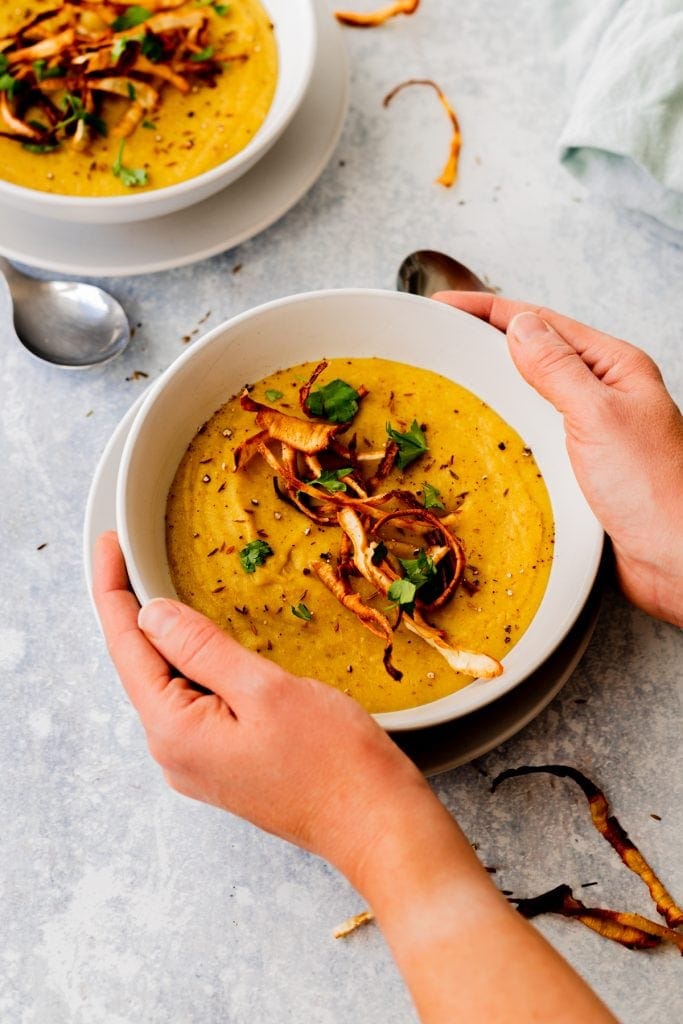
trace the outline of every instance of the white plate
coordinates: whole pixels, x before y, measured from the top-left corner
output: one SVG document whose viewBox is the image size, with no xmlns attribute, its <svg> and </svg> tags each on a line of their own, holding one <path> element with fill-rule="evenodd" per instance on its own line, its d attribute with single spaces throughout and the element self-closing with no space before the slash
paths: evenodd
<svg viewBox="0 0 683 1024">
<path fill-rule="evenodd" d="M 590 640 L 598 617 L 603 586 L 598 578 L 575 624 L 559 646 L 531 675 L 514 689 L 487 706 L 458 719 L 439 725 L 393 734 L 394 740 L 426 776 L 432 776 L 459 766 L 482 756 L 511 738 L 542 712 L 569 679 L 583 656 Z"/>
<path fill-rule="evenodd" d="M 577 621 L 555 652 L 526 680 L 511 692 L 489 705 L 453 722 L 393 735 L 396 741 L 426 775 L 433 775 L 453 768 L 482 756 L 514 735 L 539 714 L 556 695 L 574 671 L 590 640 L 598 614 L 601 586 L 599 580 L 594 587 Z M 84 524 L 84 566 L 88 589 L 92 591 L 93 555 L 95 542 L 99 534 L 116 527 L 116 489 L 118 469 L 125 442 L 137 412 L 145 396 L 142 395 L 123 417 L 110 439 L 99 462 L 89 493 Z"/>
<path fill-rule="evenodd" d="M 61 273 L 95 276 L 122 276 L 160 271 L 194 262 L 231 248 L 267 228 L 295 204 L 319 177 L 336 147 L 344 121 L 348 99 L 348 68 L 342 34 L 328 9 L 316 3 L 318 51 L 311 81 L 303 102 L 286 131 L 257 165 L 225 190 L 189 208 L 139 224 L 89 225 L 38 217 L 12 208 L 6 201 L 0 201 L 0 253 L 27 265 Z"/>
</svg>

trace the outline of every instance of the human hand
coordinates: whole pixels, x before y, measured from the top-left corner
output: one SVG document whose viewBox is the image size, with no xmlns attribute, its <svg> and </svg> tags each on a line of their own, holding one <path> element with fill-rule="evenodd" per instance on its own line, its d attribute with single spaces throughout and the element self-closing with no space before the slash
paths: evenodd
<svg viewBox="0 0 683 1024">
<path fill-rule="evenodd" d="M 613 542 L 618 577 L 625 594 L 633 603 L 652 615 L 683 626 L 683 417 L 666 390 L 660 371 L 649 356 L 634 346 L 549 310 L 484 293 L 440 292 L 433 298 L 480 317 L 507 334 L 510 353 L 522 376 L 563 414 L 569 456 L 577 479 L 590 506 Z"/>
<path fill-rule="evenodd" d="M 338 867 L 372 905 L 425 1024 L 439 1024 L 460 1017 L 473 1021 L 544 1019 L 586 1024 L 614 1024 L 613 1019 L 543 939 L 499 896 L 465 838 L 412 763 L 357 703 L 342 693 L 312 679 L 296 677 L 240 645 L 203 616 L 177 601 L 155 600 L 141 610 L 131 590 L 115 532 L 99 537 L 94 560 L 94 597 L 111 656 L 147 734 L 150 749 L 172 787 L 187 796 L 222 807 L 287 840 L 322 855 Z M 533 982 L 541 975 L 548 983 L 542 987 Z"/>
<path fill-rule="evenodd" d="M 315 680 L 291 675 L 269 660 L 247 650 L 203 616 L 177 601 L 156 600 L 141 609 L 131 590 L 115 532 L 99 537 L 94 559 L 94 597 L 111 657 L 146 731 L 151 754 L 158 761 L 170 786 L 182 794 L 220 807 L 331 861 L 362 891 L 364 887 L 362 869 L 379 837 L 387 830 L 392 811 L 404 798 L 419 816 L 421 803 L 437 802 L 417 769 L 355 700 Z M 201 693 L 190 680 L 211 691 Z"/>
</svg>

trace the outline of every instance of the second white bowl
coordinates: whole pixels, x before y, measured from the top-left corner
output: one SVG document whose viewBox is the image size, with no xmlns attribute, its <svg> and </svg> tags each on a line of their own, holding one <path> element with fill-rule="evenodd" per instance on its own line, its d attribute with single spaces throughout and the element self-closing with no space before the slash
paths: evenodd
<svg viewBox="0 0 683 1024">
<path fill-rule="evenodd" d="M 87 223 L 116 223 L 140 221 L 170 213 L 192 205 L 218 192 L 249 170 L 268 150 L 287 127 L 302 101 L 313 70 L 317 42 L 314 0 L 261 0 L 274 25 L 278 51 L 278 77 L 273 101 L 263 123 L 247 146 L 228 160 L 201 174 L 168 187 L 110 197 L 92 197 L 61 195 L 20 186 L 0 179 L 0 195 L 13 206 L 34 215 Z"/>
</svg>

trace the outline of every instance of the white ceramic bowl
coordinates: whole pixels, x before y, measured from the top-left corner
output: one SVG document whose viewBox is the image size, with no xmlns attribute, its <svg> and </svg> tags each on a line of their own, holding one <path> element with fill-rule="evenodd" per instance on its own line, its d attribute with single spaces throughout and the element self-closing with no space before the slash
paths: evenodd
<svg viewBox="0 0 683 1024">
<path fill-rule="evenodd" d="M 0 196 L 17 208 L 35 215 L 73 221 L 93 223 L 118 223 L 144 220 L 176 211 L 194 204 L 216 193 L 241 176 L 264 155 L 286 128 L 302 101 L 313 70 L 316 49 L 315 0 L 261 0 L 275 27 L 279 63 L 277 84 L 272 104 L 262 125 L 247 146 L 225 162 L 201 174 L 174 185 L 159 189 L 111 197 L 85 197 L 54 194 L 20 186 L 0 180 Z"/>
<path fill-rule="evenodd" d="M 375 716 L 383 727 L 393 730 L 417 728 L 457 718 L 491 702 L 520 683 L 545 660 L 569 631 L 585 602 L 595 578 L 602 549 L 603 533 L 581 494 L 568 461 L 561 417 L 523 381 L 510 359 L 503 336 L 487 324 L 443 304 L 402 293 L 367 290 L 340 290 L 309 293 L 278 300 L 243 313 L 214 329 L 179 358 L 151 387 L 130 431 L 120 465 L 117 489 L 117 527 L 133 587 L 141 603 L 158 596 L 175 596 L 166 558 L 164 513 L 167 494 L 181 457 L 200 426 L 244 384 L 284 367 L 326 356 L 380 356 L 433 370 L 467 387 L 495 409 L 532 447 L 552 500 L 556 531 L 555 553 L 547 590 L 531 626 L 504 659 L 504 674 L 491 681 L 477 680 L 452 695 L 419 707 Z"/>
</svg>

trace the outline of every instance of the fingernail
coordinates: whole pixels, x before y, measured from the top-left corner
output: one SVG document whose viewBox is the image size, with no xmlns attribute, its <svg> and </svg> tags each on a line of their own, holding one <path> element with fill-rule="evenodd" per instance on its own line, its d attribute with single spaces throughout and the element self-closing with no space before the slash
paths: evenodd
<svg viewBox="0 0 683 1024">
<path fill-rule="evenodd" d="M 508 327 L 508 334 L 514 338 L 514 340 L 521 344 L 527 344 L 539 339 L 539 336 L 546 334 L 549 329 L 549 325 L 539 316 L 532 312 L 523 312 L 518 314 L 513 318 Z"/>
<path fill-rule="evenodd" d="M 141 609 L 138 616 L 138 623 L 141 629 L 150 637 L 160 638 L 168 634 L 173 628 L 180 611 L 175 603 L 165 599 L 154 599 Z"/>
</svg>

